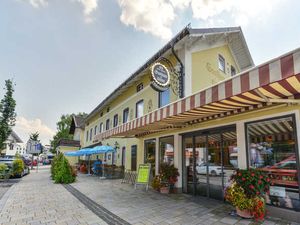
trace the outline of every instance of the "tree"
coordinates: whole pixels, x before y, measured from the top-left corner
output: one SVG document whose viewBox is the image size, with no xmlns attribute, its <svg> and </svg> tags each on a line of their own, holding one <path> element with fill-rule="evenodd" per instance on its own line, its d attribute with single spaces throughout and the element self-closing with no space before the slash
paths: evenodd
<svg viewBox="0 0 300 225">
<path fill-rule="evenodd" d="M 31 132 L 30 137 L 29 139 L 33 141 L 40 142 L 39 137 L 39 132 L 34 132 L 36 133 L 32 133 Z"/>
<path fill-rule="evenodd" d="M 1 100 L 0 105 L 0 149 L 4 148 L 4 143 L 12 132 L 12 128 L 15 124 L 16 119 L 16 115 L 15 111 L 16 103 L 15 99 L 13 98 L 14 88 L 14 84 L 11 78 L 7 80 L 5 80 L 5 89 L 4 87 L 5 93 L 4 98 Z"/>
<path fill-rule="evenodd" d="M 72 120 L 72 118 L 74 115 L 79 116 L 86 116 L 86 113 L 80 113 L 74 114 L 66 114 L 61 116 L 59 121 L 56 123 L 57 127 L 57 131 L 55 135 L 53 136 L 53 140 L 51 140 L 51 147 L 52 151 L 56 151 L 55 150 L 58 145 L 59 140 L 64 139 L 71 140 L 73 139 L 73 135 L 71 134 L 69 134 L 70 129 Z"/>
</svg>

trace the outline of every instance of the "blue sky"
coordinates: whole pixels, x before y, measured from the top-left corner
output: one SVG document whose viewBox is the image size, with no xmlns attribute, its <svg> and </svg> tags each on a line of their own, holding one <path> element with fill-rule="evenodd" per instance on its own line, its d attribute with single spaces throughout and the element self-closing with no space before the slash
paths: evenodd
<svg viewBox="0 0 300 225">
<path fill-rule="evenodd" d="M 0 2 L 0 85 L 4 86 L 4 79 L 13 78 L 16 83 L 16 93 L 18 121 L 15 129 L 22 139 L 27 142 L 29 132 L 39 131 L 44 145 L 54 133 L 56 128 L 56 123 L 62 113 L 83 112 L 89 112 L 124 80 L 158 50 L 171 37 L 189 23 L 194 27 L 241 26 L 256 65 L 300 46 L 299 12 L 300 8 L 300 2 L 296 0 L 207 0 L 75 0 L 5 0 Z M 1 87 L 0 96 L 4 95 Z"/>
</svg>

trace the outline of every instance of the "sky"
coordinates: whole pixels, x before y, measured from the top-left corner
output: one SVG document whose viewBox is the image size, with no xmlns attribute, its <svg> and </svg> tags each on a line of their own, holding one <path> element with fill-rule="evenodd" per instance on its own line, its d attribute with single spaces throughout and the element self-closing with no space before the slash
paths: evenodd
<svg viewBox="0 0 300 225">
<path fill-rule="evenodd" d="M 234 26 L 241 26 L 251 54 L 256 65 L 279 56 L 300 46 L 300 31 L 299 27 L 300 15 L 300 1 L 295 0 L 119 0 L 0 0 L 0 99 L 3 95 L 4 80 L 12 78 L 16 84 L 15 89 L 17 120 L 14 129 L 24 142 L 28 141 L 29 134 L 38 131 L 43 144 L 48 144 L 56 131 L 56 123 L 62 114 L 82 112 L 90 112 L 123 81 L 127 78 L 164 45 L 168 40 L 189 23 L 194 28 Z"/>
</svg>

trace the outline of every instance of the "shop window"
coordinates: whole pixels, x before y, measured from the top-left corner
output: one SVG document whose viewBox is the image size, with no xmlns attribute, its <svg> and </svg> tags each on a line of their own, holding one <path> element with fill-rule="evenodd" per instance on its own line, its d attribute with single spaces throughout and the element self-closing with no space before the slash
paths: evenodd
<svg viewBox="0 0 300 225">
<path fill-rule="evenodd" d="M 142 100 L 140 100 L 140 101 L 136 103 L 136 118 L 138 118 L 142 116 L 143 116 L 144 105 L 144 101 Z"/>
<path fill-rule="evenodd" d="M 159 159 L 160 163 L 163 163 L 174 164 L 174 136 L 170 136 L 168 137 L 164 137 L 159 139 L 159 154 L 160 158 Z"/>
<path fill-rule="evenodd" d="M 218 57 L 218 66 L 221 71 L 225 73 L 225 60 L 223 56 L 219 54 Z"/>
<path fill-rule="evenodd" d="M 100 123 L 99 129 L 99 133 L 102 133 L 103 131 L 103 123 Z"/>
<path fill-rule="evenodd" d="M 141 91 L 143 88 L 143 83 L 141 83 L 137 85 L 137 92 Z"/>
<path fill-rule="evenodd" d="M 153 177 L 155 174 L 155 154 L 156 144 L 156 140 L 154 139 L 150 139 L 152 140 L 145 140 L 145 148 L 144 162 L 146 163 L 150 163 L 151 165 L 151 169 Z"/>
<path fill-rule="evenodd" d="M 93 130 L 93 128 L 91 128 L 90 131 L 90 142 L 92 140 Z"/>
<path fill-rule="evenodd" d="M 123 123 L 125 123 L 129 121 L 129 108 L 127 108 L 123 110 Z"/>
<path fill-rule="evenodd" d="M 116 114 L 115 116 L 114 114 L 113 127 L 116 127 L 118 124 L 118 114 Z"/>
<path fill-rule="evenodd" d="M 234 66 L 231 66 L 231 76 L 237 75 L 236 74 L 236 70 Z"/>
<path fill-rule="evenodd" d="M 106 130 L 109 130 L 110 126 L 110 120 L 108 118 L 106 121 Z"/>
<path fill-rule="evenodd" d="M 299 170 L 299 163 L 297 157 L 298 151 L 296 143 L 296 138 L 295 121 L 293 116 L 289 116 L 285 117 L 275 118 L 257 122 L 253 122 L 246 124 L 248 154 L 249 162 L 249 167 L 256 168 L 267 173 L 270 177 L 273 184 L 270 189 L 270 194 L 267 198 L 267 203 L 277 206 L 289 208 L 300 209 L 299 194 L 299 182 L 298 178 Z"/>
<path fill-rule="evenodd" d="M 97 124 L 94 129 L 94 135 L 98 134 L 97 133 Z"/>
<path fill-rule="evenodd" d="M 86 132 L 86 143 L 88 141 L 89 133 L 88 129 Z"/>
<path fill-rule="evenodd" d="M 164 106 L 170 103 L 170 89 L 168 89 L 162 92 L 159 92 L 159 108 Z"/>
</svg>

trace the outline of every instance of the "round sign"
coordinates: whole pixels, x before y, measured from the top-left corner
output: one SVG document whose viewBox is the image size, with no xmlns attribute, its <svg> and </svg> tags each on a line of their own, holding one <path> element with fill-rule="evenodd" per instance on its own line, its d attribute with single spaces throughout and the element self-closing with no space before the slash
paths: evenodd
<svg viewBox="0 0 300 225">
<path fill-rule="evenodd" d="M 169 85 L 170 81 L 170 75 L 168 69 L 163 64 L 159 63 L 155 63 L 152 67 L 152 78 L 155 83 L 159 86 L 163 87 L 167 87 Z"/>
</svg>

